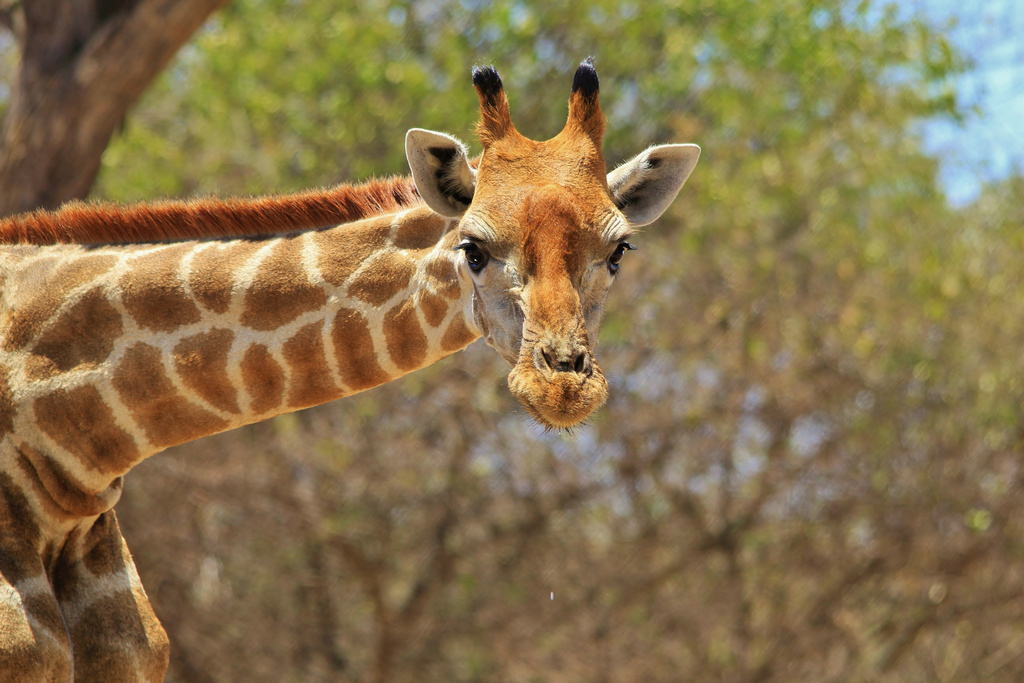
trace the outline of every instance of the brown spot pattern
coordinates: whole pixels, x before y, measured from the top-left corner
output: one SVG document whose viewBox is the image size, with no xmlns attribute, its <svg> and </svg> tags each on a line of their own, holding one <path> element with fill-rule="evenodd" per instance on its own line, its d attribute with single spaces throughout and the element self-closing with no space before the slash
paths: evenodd
<svg viewBox="0 0 1024 683">
<path fill-rule="evenodd" d="M 7 681 L 70 681 L 74 678 L 71 647 L 57 602 L 51 592 L 21 594 L 20 601 L 6 601 L 0 605 L 0 619 L 5 627 L 2 633 L 4 644 L 2 673 Z M 33 569 L 41 568 L 39 554 L 29 555 L 18 551 L 17 560 L 2 564 L 12 564 L 23 562 Z M 6 587 L 16 585 L 17 580 L 0 564 L 0 586 Z M 28 629 L 14 627 L 17 623 L 25 624 L 25 615 L 29 615 Z M 11 550 L 11 543 L 5 543 L 5 554 Z"/>
<path fill-rule="evenodd" d="M 24 286 L 32 286 L 32 281 L 38 281 L 38 286 L 33 288 L 35 295 L 20 304 L 11 315 L 9 327 L 3 342 L 3 348 L 10 351 L 25 347 L 38 333 L 41 327 L 52 317 L 65 301 L 71 290 L 103 274 L 115 265 L 116 259 L 113 255 L 85 255 L 70 260 L 55 268 L 55 260 L 49 259 L 29 265 L 21 277 Z"/>
<path fill-rule="evenodd" d="M 80 621 L 76 622 L 70 635 L 77 651 L 92 650 L 86 665 L 80 668 L 76 660 L 76 675 L 88 680 L 163 680 L 169 663 L 169 640 L 140 584 L 132 579 L 134 564 L 117 522 L 115 514 L 113 510 L 103 514 L 81 542 L 82 565 L 96 575 L 117 574 L 132 587 L 88 607 Z M 79 571 L 79 564 L 71 565 L 72 582 L 75 574 L 80 576 L 87 592 L 92 576 Z M 91 613 L 101 622 L 102 628 L 90 617 Z M 97 646 L 106 651 L 94 652 Z M 127 653 L 128 657 L 120 659 L 122 653 Z M 97 644 L 97 633 L 102 640 Z"/>
<path fill-rule="evenodd" d="M 16 451 L 16 463 L 22 474 L 28 482 L 39 504 L 42 508 L 42 515 L 60 521 L 67 521 L 73 518 L 72 514 L 57 503 L 47 490 L 37 469 L 33 464 L 31 459 L 26 453 L 34 453 L 38 460 L 42 460 L 44 456 L 40 453 L 26 444 L 22 444 Z"/>
<path fill-rule="evenodd" d="M 263 243 L 259 241 L 242 240 L 229 243 L 225 246 L 212 246 L 198 252 L 190 263 L 189 286 L 196 300 L 204 308 L 218 314 L 226 313 L 230 305 L 235 275 Z"/>
<path fill-rule="evenodd" d="M 327 363 L 322 336 L 323 323 L 317 322 L 302 327 L 294 336 L 283 344 L 282 353 L 291 370 L 290 385 L 288 395 L 289 406 L 293 408 L 302 408 L 323 403 L 339 396 L 341 390 L 333 383 L 331 371 Z"/>
<path fill-rule="evenodd" d="M 353 391 L 363 390 L 386 382 L 391 378 L 379 365 L 375 356 L 373 345 L 366 318 L 357 311 L 343 308 L 338 311 L 333 324 L 332 335 L 338 365 L 342 381 Z"/>
<path fill-rule="evenodd" d="M 372 256 L 387 244 L 390 233 L 391 217 L 364 222 L 353 226 L 345 226 L 315 233 L 313 238 L 318 250 L 318 265 L 325 280 L 336 286 L 340 286 L 364 261 Z"/>
<path fill-rule="evenodd" d="M 101 515 L 85 533 L 80 535 L 80 542 L 75 544 L 74 552 L 90 573 L 100 577 L 120 571 L 124 569 L 124 560 L 121 550 L 121 536 L 118 522 L 114 513 Z"/>
<path fill-rule="evenodd" d="M 201 317 L 199 309 L 185 290 L 178 274 L 180 263 L 187 253 L 193 249 L 194 245 L 182 244 L 168 247 L 140 256 L 131 262 L 130 269 L 121 279 L 122 302 L 129 313 L 142 328 L 155 331 L 170 332 L 181 326 L 198 322 Z"/>
<path fill-rule="evenodd" d="M 320 309 L 327 302 L 327 296 L 321 288 L 311 284 L 301 265 L 302 241 L 297 237 L 283 239 L 271 249 L 263 261 L 250 287 L 246 293 L 241 321 L 243 325 L 258 330 L 273 330 L 294 320 L 303 313 Z"/>
<path fill-rule="evenodd" d="M 143 430 L 154 446 L 161 448 L 172 446 L 223 430 L 229 426 L 226 422 L 213 414 L 189 402 L 177 392 L 164 371 L 158 348 L 140 342 L 128 349 L 115 371 L 113 384 L 133 417 Z"/>
<path fill-rule="evenodd" d="M 410 371 L 421 367 L 425 359 L 428 345 L 427 339 L 416 316 L 415 308 L 410 301 L 405 301 L 400 305 L 393 308 L 384 316 L 383 329 L 389 353 L 394 363 L 403 370 Z"/>
<path fill-rule="evenodd" d="M 400 226 L 394 244 L 396 248 L 415 250 L 433 248 L 444 234 L 447 223 L 446 219 L 433 213 L 424 213 L 420 215 L 406 218 Z"/>
<path fill-rule="evenodd" d="M 259 344 L 253 344 L 246 350 L 241 363 L 241 371 L 246 390 L 252 401 L 251 411 L 256 414 L 261 414 L 279 406 L 283 398 L 285 377 L 282 369 L 269 352 L 266 346 Z"/>
<path fill-rule="evenodd" d="M 421 291 L 419 295 L 419 305 L 424 315 L 426 322 L 432 327 L 438 327 L 443 321 L 448 309 L 448 304 L 444 297 L 425 291 Z"/>
<path fill-rule="evenodd" d="M 17 412 L 10 384 L 10 368 L 4 364 L 0 364 L 0 436 L 13 431 L 14 418 Z"/>
<path fill-rule="evenodd" d="M 436 259 L 427 264 L 425 270 L 426 274 L 434 280 L 433 284 L 440 294 L 451 300 L 455 300 L 461 298 L 461 286 L 460 286 L 454 263 L 447 259 Z"/>
<path fill-rule="evenodd" d="M 75 677 L 79 680 L 163 680 L 169 660 L 169 643 L 165 633 L 152 613 L 152 608 L 144 598 L 126 590 L 102 598 L 88 605 L 69 632 L 76 651 L 87 651 L 91 656 L 75 658 Z M 128 568 L 122 567 L 117 572 L 125 574 Z"/>
<path fill-rule="evenodd" d="M 348 294 L 374 306 L 378 307 L 409 286 L 416 265 L 412 260 L 400 253 L 393 252 L 381 255 L 348 286 Z"/>
<path fill-rule="evenodd" d="M 460 314 L 452 320 L 444 334 L 441 341 L 441 347 L 444 352 L 454 352 L 464 347 L 476 339 L 476 335 L 471 332 L 465 323 L 463 316 Z"/>
<path fill-rule="evenodd" d="M 94 386 L 84 386 L 74 389 L 60 389 L 36 399 L 33 403 L 33 409 L 37 424 L 40 430 L 92 469 L 112 476 L 120 474 L 130 468 L 140 456 L 132 437 L 114 423 L 114 415 Z"/>
<path fill-rule="evenodd" d="M 23 597 L 24 611 L 32 616 L 34 626 L 41 627 L 50 634 L 57 643 L 50 643 L 49 647 L 41 647 L 33 652 L 29 650 L 33 658 L 46 661 L 35 661 L 34 665 L 46 670 L 46 678 L 53 676 L 52 680 L 68 680 L 72 679 L 70 649 L 66 643 L 66 627 L 58 605 L 53 596 L 49 594 L 36 594 Z M 27 681 L 33 678 L 28 672 L 32 671 L 31 664 L 23 669 Z M 59 651 L 59 655 L 55 656 L 45 654 L 48 649 Z M 54 669 L 49 668 L 59 661 L 59 663 Z M 41 639 L 44 643 L 47 639 Z"/>
<path fill-rule="evenodd" d="M 18 448 L 18 464 L 32 484 L 40 501 L 46 506 L 48 513 L 60 519 L 69 519 L 93 516 L 109 510 L 112 504 L 110 496 L 96 495 L 85 492 L 80 483 L 73 478 L 55 458 L 47 456 L 27 444 L 22 443 Z M 119 496 L 121 479 L 119 476 L 115 481 L 117 485 L 115 496 Z"/>
<path fill-rule="evenodd" d="M 9 473 L 0 471 L 0 528 L 8 542 L 4 544 L 4 552 L 0 552 L 0 575 L 10 582 L 14 583 L 43 573 L 42 567 L 38 566 L 40 533 L 36 515 L 20 486 L 11 477 Z M 16 549 L 24 552 L 15 553 Z M 33 567 L 34 562 L 38 567 Z"/>
<path fill-rule="evenodd" d="M 214 329 L 209 332 L 192 335 L 181 340 L 176 346 L 173 353 L 176 369 L 184 384 L 212 405 L 223 411 L 240 414 L 236 397 L 236 391 L 227 374 L 228 353 L 234 338 L 234 333 L 226 329 Z"/>
<path fill-rule="evenodd" d="M 114 348 L 114 340 L 121 335 L 123 328 L 121 315 L 106 298 L 99 287 L 90 290 L 48 326 L 32 349 L 33 356 L 27 360 L 28 376 L 33 379 L 45 378 L 77 368 L 88 369 L 96 366 L 106 360 Z"/>
</svg>

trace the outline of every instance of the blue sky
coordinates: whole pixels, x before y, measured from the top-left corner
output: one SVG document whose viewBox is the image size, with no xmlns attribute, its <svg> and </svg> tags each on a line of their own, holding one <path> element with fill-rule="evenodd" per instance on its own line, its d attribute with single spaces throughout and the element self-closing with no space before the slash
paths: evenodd
<svg viewBox="0 0 1024 683">
<path fill-rule="evenodd" d="M 964 127 L 932 122 L 925 126 L 925 137 L 929 150 L 943 158 L 942 183 L 954 205 L 966 204 L 976 197 L 983 181 L 1004 177 L 1015 172 L 1024 174 L 1024 0 L 900 0 L 899 4 L 908 11 L 921 12 L 941 25 L 950 20 L 955 21 L 949 38 L 975 62 L 973 68 L 955 83 L 966 103 L 977 106 L 981 113 L 971 116 Z"/>
</svg>

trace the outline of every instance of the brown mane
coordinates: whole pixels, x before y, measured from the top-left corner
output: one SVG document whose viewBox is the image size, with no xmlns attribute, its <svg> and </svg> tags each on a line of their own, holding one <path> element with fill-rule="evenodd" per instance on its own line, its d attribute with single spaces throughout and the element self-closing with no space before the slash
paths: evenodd
<svg viewBox="0 0 1024 683">
<path fill-rule="evenodd" d="M 330 226 L 396 211 L 422 202 L 411 177 L 392 177 L 354 185 L 346 185 L 288 195 L 225 199 L 205 198 L 124 205 L 101 203 L 71 202 L 54 211 L 38 211 L 0 219 L 0 243 L 45 244 L 68 243 L 86 244 L 140 242 L 268 234 Z"/>
</svg>

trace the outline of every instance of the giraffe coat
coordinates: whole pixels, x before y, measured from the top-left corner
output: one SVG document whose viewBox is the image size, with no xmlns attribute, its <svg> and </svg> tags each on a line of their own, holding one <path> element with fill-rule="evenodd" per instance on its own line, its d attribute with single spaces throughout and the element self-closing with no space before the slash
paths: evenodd
<svg viewBox="0 0 1024 683">
<path fill-rule="evenodd" d="M 435 362 L 482 337 L 512 366 L 508 386 L 530 415 L 547 428 L 569 428 L 586 420 L 605 400 L 608 385 L 593 353 L 606 295 L 636 227 L 652 222 L 671 202 L 698 160 L 696 145 L 668 145 L 649 149 L 607 175 L 600 147 L 603 128 L 596 73 L 588 60 L 576 71 L 565 130 L 545 143 L 528 140 L 514 129 L 500 78 L 492 67 L 473 71 L 481 108 L 482 157 L 471 164 L 462 142 L 443 134 L 413 129 L 405 138 L 413 179 L 394 179 L 286 197 L 114 207 L 81 205 L 0 221 L 0 304 L 0 682 L 162 680 L 168 664 L 169 643 L 146 596 L 113 512 L 127 472 L 138 462 L 171 446 L 366 390 Z"/>
</svg>

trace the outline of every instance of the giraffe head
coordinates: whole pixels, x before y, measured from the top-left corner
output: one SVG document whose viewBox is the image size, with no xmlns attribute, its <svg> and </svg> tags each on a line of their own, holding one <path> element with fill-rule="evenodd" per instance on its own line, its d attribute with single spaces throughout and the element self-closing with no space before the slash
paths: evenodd
<svg viewBox="0 0 1024 683">
<path fill-rule="evenodd" d="M 607 398 L 607 382 L 596 361 L 594 351 L 606 297 L 636 228 L 653 222 L 670 204 L 696 164 L 700 150 L 695 144 L 652 147 L 608 174 L 601 150 L 604 120 L 599 103 L 597 74 L 589 59 L 578 68 L 571 89 L 568 120 L 560 134 L 542 143 L 523 137 L 512 124 L 508 102 L 497 71 L 490 67 L 474 69 L 473 80 L 480 102 L 481 116 L 477 131 L 485 151 L 475 168 L 469 164 L 465 145 L 448 135 L 416 129 L 407 134 L 406 152 L 419 193 L 435 212 L 458 219 L 459 250 L 463 251 L 463 275 L 472 279 L 475 291 L 473 306 L 475 322 L 486 340 L 513 366 L 508 379 L 510 390 L 539 422 L 549 428 L 570 428 L 587 419 Z"/>
</svg>

